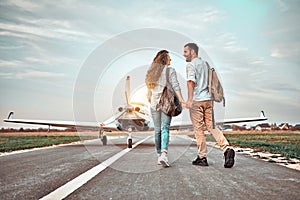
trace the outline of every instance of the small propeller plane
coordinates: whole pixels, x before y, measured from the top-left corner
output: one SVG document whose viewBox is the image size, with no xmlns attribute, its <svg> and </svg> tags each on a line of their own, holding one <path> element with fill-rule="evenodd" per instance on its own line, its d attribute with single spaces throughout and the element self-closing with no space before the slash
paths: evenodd
<svg viewBox="0 0 300 200">
<path fill-rule="evenodd" d="M 132 142 L 131 131 L 146 131 L 150 129 L 151 119 L 149 113 L 149 109 L 147 105 L 143 103 L 139 102 L 129 102 L 130 92 L 130 76 L 126 76 L 125 91 L 126 105 L 118 107 L 118 113 L 106 120 L 102 122 L 84 122 L 66 121 L 44 120 L 17 119 L 13 119 L 14 112 L 10 112 L 7 119 L 2 120 L 5 122 L 14 123 L 32 124 L 37 125 L 48 125 L 50 131 L 51 126 L 55 127 L 76 128 L 99 128 L 99 137 L 104 145 L 108 144 L 107 143 L 107 137 L 104 132 L 118 131 L 123 131 L 129 134 L 127 141 L 128 148 L 132 148 Z M 267 120 L 262 110 L 259 117 L 245 118 L 225 119 L 221 121 L 216 122 L 217 125 L 226 124 L 245 122 L 262 121 Z M 185 124 L 176 122 L 178 123 L 171 123 L 170 129 L 175 130 L 192 128 L 192 123 Z"/>
</svg>

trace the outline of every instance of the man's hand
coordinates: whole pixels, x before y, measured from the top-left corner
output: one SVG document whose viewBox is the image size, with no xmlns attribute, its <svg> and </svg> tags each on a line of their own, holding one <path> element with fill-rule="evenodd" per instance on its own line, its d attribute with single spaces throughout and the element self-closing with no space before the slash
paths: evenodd
<svg viewBox="0 0 300 200">
<path fill-rule="evenodd" d="M 185 107 L 188 109 L 192 108 L 193 101 L 192 100 L 188 100 L 185 104 Z"/>
<path fill-rule="evenodd" d="M 193 100 L 193 96 L 195 84 L 193 81 L 189 81 L 187 82 L 188 92 L 188 99 L 186 103 L 186 108 L 190 109 L 191 107 L 192 109 Z"/>
</svg>

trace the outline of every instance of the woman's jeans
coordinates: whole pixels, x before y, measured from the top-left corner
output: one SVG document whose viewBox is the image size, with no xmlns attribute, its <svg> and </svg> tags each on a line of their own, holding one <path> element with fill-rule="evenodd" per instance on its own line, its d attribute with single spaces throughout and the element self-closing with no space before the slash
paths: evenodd
<svg viewBox="0 0 300 200">
<path fill-rule="evenodd" d="M 154 125 L 155 141 L 156 150 L 158 155 L 159 155 L 163 152 L 166 152 L 166 154 L 168 150 L 169 136 L 169 130 L 172 117 L 165 114 L 160 110 L 161 111 L 156 111 L 152 109 L 151 108 L 151 113 Z"/>
</svg>

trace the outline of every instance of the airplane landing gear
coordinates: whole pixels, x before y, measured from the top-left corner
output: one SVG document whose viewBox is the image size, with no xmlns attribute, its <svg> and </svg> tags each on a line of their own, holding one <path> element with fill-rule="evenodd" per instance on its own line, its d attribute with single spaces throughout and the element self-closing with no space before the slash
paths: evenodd
<svg viewBox="0 0 300 200">
<path fill-rule="evenodd" d="M 107 136 L 103 134 L 103 130 L 101 128 L 99 132 L 99 137 L 101 140 L 103 144 L 103 145 L 107 145 Z"/>
<path fill-rule="evenodd" d="M 128 148 L 132 148 L 132 142 L 133 144 L 132 139 L 131 135 L 132 136 L 131 130 L 132 132 L 132 128 L 130 128 L 128 129 L 129 133 L 128 132 L 129 135 L 127 139 L 127 142 Z"/>
<path fill-rule="evenodd" d="M 128 141 L 128 148 L 132 148 L 132 138 L 131 138 L 129 139 L 128 139 L 127 143 Z"/>
</svg>

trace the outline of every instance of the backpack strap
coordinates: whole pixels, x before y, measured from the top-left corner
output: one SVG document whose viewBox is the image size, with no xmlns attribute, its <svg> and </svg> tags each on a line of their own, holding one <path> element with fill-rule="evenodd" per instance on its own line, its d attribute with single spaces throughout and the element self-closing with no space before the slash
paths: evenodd
<svg viewBox="0 0 300 200">
<path fill-rule="evenodd" d="M 169 79 L 169 69 L 170 68 L 166 67 L 166 85 L 170 84 Z"/>
<path fill-rule="evenodd" d="M 215 69 L 211 69 L 211 68 L 208 62 L 206 61 L 204 62 L 206 63 L 208 70 L 208 86 L 209 90 L 208 88 L 210 96 L 212 96 L 211 86 L 212 84 L 212 74 L 211 70 L 213 70 Z"/>
<path fill-rule="evenodd" d="M 212 82 L 212 70 L 213 70 L 215 69 L 211 69 L 211 68 L 208 62 L 206 60 L 205 62 L 208 69 L 208 90 L 211 97 L 212 97 L 212 92 L 211 88 Z M 215 123 L 214 108 L 214 102 L 212 98 L 212 128 L 215 129 Z"/>
</svg>

